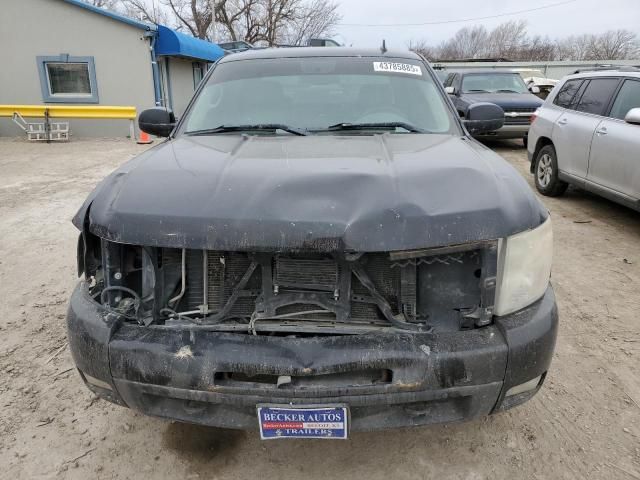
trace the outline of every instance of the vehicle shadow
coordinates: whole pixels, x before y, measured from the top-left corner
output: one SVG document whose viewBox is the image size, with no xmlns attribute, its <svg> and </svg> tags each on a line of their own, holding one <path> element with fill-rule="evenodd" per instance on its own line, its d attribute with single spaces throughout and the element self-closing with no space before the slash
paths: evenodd
<svg viewBox="0 0 640 480">
<path fill-rule="evenodd" d="M 480 139 L 480 143 L 493 150 L 508 149 L 514 150 L 518 150 L 527 151 L 521 139 L 507 140 L 502 140 Z"/>
<path fill-rule="evenodd" d="M 497 435 L 501 438 L 505 437 L 504 431 L 512 430 L 514 425 L 518 426 L 523 419 L 512 420 L 510 413 L 497 418 L 487 417 L 459 424 L 428 426 L 381 431 L 351 433 L 349 440 L 300 440 L 292 439 L 268 441 L 261 441 L 258 431 L 234 431 L 187 424 L 173 423 L 166 428 L 163 434 L 163 443 L 167 450 L 188 463 L 188 470 L 199 478 L 210 478 L 212 472 L 216 472 L 217 478 L 299 478 L 302 473 L 305 479 L 360 478 L 396 478 L 397 471 L 426 468 L 438 471 L 451 463 L 450 453 L 452 449 L 466 452 L 470 461 L 461 462 L 453 469 L 447 467 L 453 478 L 466 478 L 475 469 L 480 456 L 486 449 L 485 436 Z M 402 466 L 397 462 L 405 456 L 412 458 L 411 465 Z"/>
<path fill-rule="evenodd" d="M 214 428 L 191 424 L 176 422 L 172 422 L 167 427 L 163 433 L 163 444 L 165 448 L 190 457 L 194 460 L 210 460 L 230 454 L 240 446 L 247 438 L 247 433 L 239 430 L 231 430 Z"/>
<path fill-rule="evenodd" d="M 640 234 L 640 212 L 612 201 L 600 196 L 577 187 L 570 186 L 566 193 L 556 200 L 568 202 L 577 207 L 583 208 L 588 212 L 592 214 L 594 218 L 610 223 L 614 222 L 619 224 L 625 228 L 629 228 Z"/>
</svg>

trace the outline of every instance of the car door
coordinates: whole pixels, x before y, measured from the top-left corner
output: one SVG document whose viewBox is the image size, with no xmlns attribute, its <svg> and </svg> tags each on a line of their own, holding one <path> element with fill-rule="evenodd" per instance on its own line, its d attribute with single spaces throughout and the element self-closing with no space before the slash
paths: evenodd
<svg viewBox="0 0 640 480">
<path fill-rule="evenodd" d="M 558 167 L 560 172 L 576 176 L 573 166 L 574 162 L 573 157 L 576 154 L 572 148 L 571 139 L 571 133 L 568 128 L 564 128 L 569 122 L 569 116 L 573 115 L 573 111 L 589 80 L 582 78 L 568 80 L 564 83 L 555 97 L 553 101 L 553 108 L 545 109 L 540 113 L 541 120 L 547 119 L 551 124 L 550 130 L 557 156 Z"/>
<path fill-rule="evenodd" d="M 640 199 L 640 126 L 624 122 L 627 112 L 633 108 L 640 108 L 640 79 L 625 79 L 617 94 L 607 117 L 601 121 L 596 129 L 591 148 L 588 174 L 587 179 L 592 182 L 636 199 Z"/>
<path fill-rule="evenodd" d="M 583 83 L 571 102 L 570 108 L 565 110 L 563 114 L 558 117 L 553 128 L 553 139 L 557 154 L 560 171 L 576 178 L 586 179 L 588 170 L 590 150 L 595 131 L 601 121 L 604 114 L 619 83 L 619 78 L 596 78 L 588 79 Z"/>
</svg>

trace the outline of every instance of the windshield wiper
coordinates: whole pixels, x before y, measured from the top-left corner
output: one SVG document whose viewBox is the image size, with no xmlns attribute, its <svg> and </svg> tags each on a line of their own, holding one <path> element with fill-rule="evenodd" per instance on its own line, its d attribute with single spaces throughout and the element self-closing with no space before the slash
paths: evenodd
<svg viewBox="0 0 640 480">
<path fill-rule="evenodd" d="M 348 123 L 344 122 L 342 123 L 338 123 L 330 126 L 325 129 L 318 131 L 340 131 L 357 130 L 401 128 L 409 132 L 416 133 L 429 133 L 425 130 L 405 122 L 394 122 L 372 123 Z"/>
<path fill-rule="evenodd" d="M 509 89 L 500 89 L 496 90 L 496 93 L 522 93 L 517 91 Z"/>
<path fill-rule="evenodd" d="M 252 125 L 221 125 L 215 128 L 190 131 L 185 132 L 186 135 L 211 135 L 221 133 L 252 131 L 270 131 L 281 130 L 299 136 L 306 136 L 307 134 L 304 130 L 282 124 L 256 124 Z"/>
<path fill-rule="evenodd" d="M 463 93 L 490 93 L 489 91 L 481 89 L 469 89 L 471 90 L 467 90 Z"/>
</svg>

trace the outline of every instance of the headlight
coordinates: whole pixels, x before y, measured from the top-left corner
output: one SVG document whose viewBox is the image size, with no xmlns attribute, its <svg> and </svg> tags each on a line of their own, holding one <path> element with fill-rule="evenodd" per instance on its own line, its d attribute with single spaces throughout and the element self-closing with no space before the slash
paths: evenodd
<svg viewBox="0 0 640 480">
<path fill-rule="evenodd" d="M 553 238 L 551 221 L 549 217 L 543 224 L 536 229 L 516 234 L 500 241 L 498 269 L 498 281 L 496 295 L 495 314 L 499 316 L 506 315 L 521 309 L 529 305 L 542 297 L 547 289 L 550 277 L 552 261 Z"/>
</svg>

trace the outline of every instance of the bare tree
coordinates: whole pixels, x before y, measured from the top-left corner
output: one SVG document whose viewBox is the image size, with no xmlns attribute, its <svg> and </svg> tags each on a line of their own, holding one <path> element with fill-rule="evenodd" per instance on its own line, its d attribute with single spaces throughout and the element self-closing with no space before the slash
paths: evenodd
<svg viewBox="0 0 640 480">
<path fill-rule="evenodd" d="M 580 61 L 589 59 L 589 54 L 593 40 L 592 35 L 586 34 L 582 34 L 584 35 L 572 36 L 558 42 L 562 60 L 576 60 Z"/>
<path fill-rule="evenodd" d="M 232 3 L 225 0 L 173 0 L 127 0 L 120 0 L 126 13 L 142 20 L 157 24 L 166 24 L 179 30 L 185 30 L 194 37 L 202 39 L 212 40 L 214 28 L 214 12 L 225 9 L 226 3 Z"/>
<path fill-rule="evenodd" d="M 269 19 L 270 12 L 274 10 L 273 1 L 261 0 L 217 0 L 215 7 L 215 24 L 214 29 L 216 38 L 235 40 L 243 40 L 250 43 L 267 42 L 267 32 L 269 28 L 273 29 L 273 21 Z M 289 3 L 291 0 L 280 0 Z"/>
<path fill-rule="evenodd" d="M 142 21 L 154 24 L 171 24 L 169 17 L 164 8 L 153 0 L 120 0 L 121 8 L 125 14 L 131 17 L 136 18 Z"/>
<path fill-rule="evenodd" d="M 178 20 L 180 25 L 186 28 L 194 37 L 202 39 L 210 39 L 211 29 L 214 18 L 214 0 L 165 0 L 165 5 L 167 5 Z"/>
<path fill-rule="evenodd" d="M 112 9 L 112 10 L 117 8 L 118 0 L 84 0 L 88 3 L 96 7 L 107 9 Z"/>
<path fill-rule="evenodd" d="M 589 48 L 589 60 L 620 60 L 633 58 L 639 54 L 640 50 L 636 34 L 630 31 L 622 30 L 609 31 L 597 36 L 591 36 Z"/>
<path fill-rule="evenodd" d="M 557 58 L 557 44 L 547 37 L 535 36 L 527 39 L 526 44 L 521 47 L 520 51 L 517 55 L 517 59 L 524 61 L 551 61 Z"/>
<path fill-rule="evenodd" d="M 285 26 L 295 20 L 296 16 L 295 10 L 300 4 L 300 0 L 263 0 L 264 10 L 264 36 L 263 40 L 269 45 L 276 45 L 284 33 Z"/>
<path fill-rule="evenodd" d="M 94 1 L 119 3 L 126 14 L 153 23 L 163 23 L 178 29 L 184 29 L 194 37 L 209 40 L 226 39 L 247 41 L 251 43 L 261 42 L 271 45 L 282 43 L 297 45 L 312 37 L 331 35 L 341 17 L 338 12 L 338 4 L 331 0 L 92 0 Z"/>
<path fill-rule="evenodd" d="M 435 47 L 429 45 L 426 40 L 410 40 L 407 45 L 408 49 L 421 55 L 430 61 L 436 61 L 439 57 L 439 48 Z"/>
<path fill-rule="evenodd" d="M 509 21 L 499 25 L 488 34 L 486 48 L 487 56 L 501 58 L 512 58 L 519 54 L 519 53 L 526 44 L 527 40 L 527 25 L 525 21 Z"/>
<path fill-rule="evenodd" d="M 615 31 L 609 31 L 602 34 L 587 34 L 576 36 L 571 36 L 557 42 L 557 50 L 556 59 L 563 60 L 620 60 L 637 58 L 640 54 L 640 47 L 637 35 L 627 30 L 619 30 Z"/>
<path fill-rule="evenodd" d="M 487 44 L 488 34 L 484 26 L 476 26 L 472 27 L 466 27 L 461 29 L 449 40 L 441 44 L 440 48 L 442 57 L 452 59 L 479 58 L 485 55 L 485 49 Z"/>
<path fill-rule="evenodd" d="M 478 25 L 471 27 L 465 27 L 457 31 L 453 37 L 443 42 L 435 48 L 431 47 L 431 54 L 434 58 L 455 60 L 485 58 L 516 57 L 526 50 L 529 43 L 527 32 L 526 21 L 509 21 L 501 24 L 489 32 L 484 26 Z M 535 38 L 535 51 L 539 50 L 541 46 L 541 38 Z M 422 45 L 423 50 L 426 45 Z"/>
<path fill-rule="evenodd" d="M 214 26 L 214 37 L 221 37 L 235 41 L 241 38 L 248 41 L 247 37 L 252 37 L 259 29 L 259 25 L 254 24 L 251 20 L 253 16 L 248 12 L 252 11 L 258 0 L 218 0 L 215 5 L 214 14 L 215 25 Z"/>
<path fill-rule="evenodd" d="M 563 39 L 553 40 L 547 37 L 529 36 L 527 32 L 527 25 L 525 21 L 510 21 L 501 24 L 489 32 L 481 26 L 462 28 L 451 38 L 434 47 L 423 41 L 410 43 L 409 47 L 415 51 L 428 52 L 427 58 L 434 60 L 455 60 L 479 58 L 507 58 L 511 60 L 530 61 L 574 60 L 618 60 L 640 58 L 640 42 L 636 33 L 626 30 L 609 31 L 602 34 L 586 34 L 567 37 Z"/>
<path fill-rule="evenodd" d="M 341 19 L 338 9 L 338 4 L 328 0 L 312 0 L 307 3 L 302 2 L 296 12 L 295 19 L 285 26 L 281 41 L 284 43 L 294 45 L 300 45 L 311 38 L 326 37 L 330 37 L 334 32 L 335 27 Z"/>
</svg>

